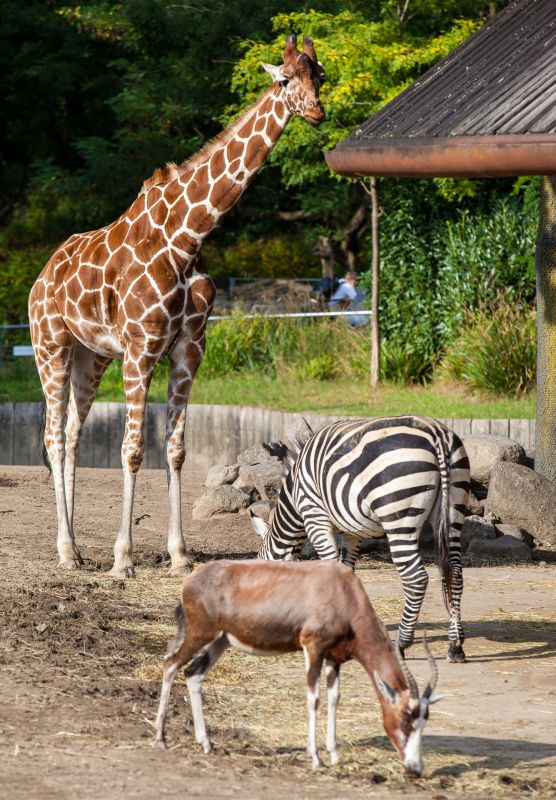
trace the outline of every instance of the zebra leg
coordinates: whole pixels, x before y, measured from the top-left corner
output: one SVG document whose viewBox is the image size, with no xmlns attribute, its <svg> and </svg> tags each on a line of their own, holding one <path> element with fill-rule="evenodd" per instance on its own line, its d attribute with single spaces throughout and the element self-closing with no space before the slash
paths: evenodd
<svg viewBox="0 0 556 800">
<path fill-rule="evenodd" d="M 461 558 L 461 547 L 460 538 L 468 502 L 469 476 L 469 464 L 466 452 L 461 442 L 458 438 L 454 444 L 459 443 L 459 447 L 454 449 L 450 458 L 450 558 L 452 570 L 451 593 L 452 597 L 448 607 L 450 615 L 448 661 L 454 663 L 463 663 L 466 659 L 463 647 L 465 636 L 461 620 L 461 601 L 463 589 L 463 580 Z"/>
<path fill-rule="evenodd" d="M 354 569 L 354 566 L 358 556 L 361 544 L 361 540 L 357 537 L 344 533 L 340 555 L 340 559 L 342 563 Z"/>
<path fill-rule="evenodd" d="M 462 663 L 466 661 L 463 645 L 465 636 L 461 620 L 461 598 L 463 590 L 463 580 L 461 562 L 458 555 L 458 562 L 452 555 L 452 601 L 449 608 L 450 615 L 449 636 L 449 646 L 447 660 L 452 663 Z"/>
<path fill-rule="evenodd" d="M 397 641 L 403 656 L 404 650 L 413 643 L 416 624 L 428 584 L 428 575 L 422 563 L 418 550 L 418 536 L 408 541 L 407 534 L 401 534 L 391 530 L 387 535 L 393 561 L 396 566 L 402 582 L 405 598 L 403 613 L 397 636 Z"/>
<path fill-rule="evenodd" d="M 451 601 L 449 605 L 450 620 L 449 629 L 449 646 L 447 660 L 452 663 L 462 663 L 466 661 L 463 645 L 465 636 L 461 620 L 461 601 L 463 589 L 463 579 L 461 558 L 460 534 L 463 523 L 463 513 L 452 506 L 451 513 L 452 525 L 450 535 L 450 558 L 452 570 L 451 593 Z"/>
<path fill-rule="evenodd" d="M 333 527 L 328 517 L 320 515 L 311 514 L 308 519 L 304 512 L 303 516 L 306 534 L 314 547 L 320 559 L 325 560 L 340 560 L 340 555 L 337 545 Z"/>
</svg>

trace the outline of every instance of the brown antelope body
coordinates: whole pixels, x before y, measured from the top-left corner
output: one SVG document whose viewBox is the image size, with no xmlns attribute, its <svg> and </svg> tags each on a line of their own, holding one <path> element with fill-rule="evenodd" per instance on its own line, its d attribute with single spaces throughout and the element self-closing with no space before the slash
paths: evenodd
<svg viewBox="0 0 556 800">
<path fill-rule="evenodd" d="M 425 643 L 433 675 L 422 697 L 408 668 L 390 642 L 386 629 L 375 613 L 361 584 L 350 568 L 335 562 L 262 562 L 221 560 L 204 565 L 183 580 L 182 604 L 178 608 L 179 631 L 167 654 L 156 726 L 156 746 L 165 747 L 164 725 L 171 688 L 178 670 L 184 666 L 191 704 L 196 740 L 207 754 L 212 750 L 203 718 L 201 689 L 206 673 L 229 645 L 252 654 L 273 655 L 303 650 L 307 669 L 308 749 L 314 768 L 321 765 L 316 742 L 316 714 L 319 703 L 319 684 L 322 665 L 326 663 L 328 698 L 327 748 L 332 764 L 338 761 L 336 742 L 336 712 L 339 699 L 339 673 L 341 664 L 356 659 L 367 672 L 375 688 L 382 710 L 384 728 L 401 757 L 406 770 L 419 776 L 422 771 L 422 732 L 428 718 L 428 710 L 437 676 L 436 664 Z"/>
</svg>

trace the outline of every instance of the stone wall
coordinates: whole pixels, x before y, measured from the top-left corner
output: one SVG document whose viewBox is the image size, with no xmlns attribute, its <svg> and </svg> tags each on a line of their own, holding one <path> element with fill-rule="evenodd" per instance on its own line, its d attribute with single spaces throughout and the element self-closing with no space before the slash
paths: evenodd
<svg viewBox="0 0 556 800">
<path fill-rule="evenodd" d="M 189 405 L 186 429 L 186 469 L 207 470 L 217 463 L 233 463 L 239 453 L 255 443 L 280 439 L 304 416 L 314 430 L 343 417 L 312 414 L 304 415 L 260 408 L 219 405 Z M 41 412 L 41 403 L 0 403 L 0 464 L 41 465 L 39 433 Z M 119 403 L 96 402 L 93 406 L 85 426 L 81 443 L 78 463 L 82 466 L 120 468 L 120 451 L 124 425 L 124 405 Z M 529 449 L 534 448 L 535 419 L 495 420 L 444 419 L 444 423 L 461 435 L 490 433 L 511 438 Z M 165 403 L 148 403 L 145 430 L 146 453 L 144 465 L 149 468 L 160 468 L 164 467 L 163 452 L 165 425 Z"/>
</svg>

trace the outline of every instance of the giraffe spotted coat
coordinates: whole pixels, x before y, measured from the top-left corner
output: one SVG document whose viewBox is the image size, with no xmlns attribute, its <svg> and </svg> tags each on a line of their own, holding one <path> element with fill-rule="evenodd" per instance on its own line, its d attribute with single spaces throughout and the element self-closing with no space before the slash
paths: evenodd
<svg viewBox="0 0 556 800">
<path fill-rule="evenodd" d="M 273 78 L 273 85 L 218 137 L 181 165 L 169 164 L 146 181 L 134 202 L 116 221 L 98 230 L 73 235 L 58 248 L 35 282 L 28 301 L 32 340 L 46 403 L 45 445 L 53 472 L 58 518 L 58 551 L 62 567 L 77 568 L 83 563 L 73 533 L 75 462 L 82 428 L 106 367 L 114 359 L 123 359 L 123 377 L 126 405 L 126 422 L 122 450 L 124 485 L 122 521 L 114 549 L 113 575 L 133 576 L 131 526 L 135 481 L 144 453 L 143 432 L 147 395 L 155 364 L 165 354 L 170 362 L 166 432 L 166 453 L 170 509 L 168 546 L 173 572 L 182 572 L 190 566 L 182 533 L 180 475 L 185 456 L 184 431 L 189 391 L 205 350 L 205 329 L 215 295 L 214 285 L 204 269 L 200 249 L 205 238 L 244 192 L 295 113 L 316 126 L 325 116 L 318 93 L 325 76 L 310 39 L 303 39 L 303 52 L 298 51 L 295 37 L 287 38 L 283 66 L 263 65 Z"/>
</svg>

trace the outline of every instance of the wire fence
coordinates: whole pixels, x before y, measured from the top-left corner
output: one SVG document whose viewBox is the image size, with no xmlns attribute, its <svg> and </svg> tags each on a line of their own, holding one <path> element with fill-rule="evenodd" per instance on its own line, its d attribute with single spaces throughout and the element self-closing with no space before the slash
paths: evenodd
<svg viewBox="0 0 556 800">
<path fill-rule="evenodd" d="M 0 325 L 0 363 L 15 357 L 26 356 L 32 356 L 32 351 L 30 347 L 30 336 L 26 333 L 30 328 L 29 323 L 20 323 L 16 324 Z M 341 311 L 330 310 L 324 311 L 267 313 L 241 314 L 241 319 L 258 319 L 262 318 L 279 319 L 285 318 L 298 319 L 342 317 L 371 317 L 372 311 L 364 309 L 353 309 Z M 226 314 L 210 315 L 208 322 L 214 322 L 232 319 L 232 315 Z"/>
</svg>

